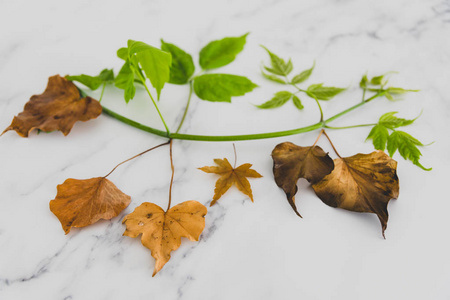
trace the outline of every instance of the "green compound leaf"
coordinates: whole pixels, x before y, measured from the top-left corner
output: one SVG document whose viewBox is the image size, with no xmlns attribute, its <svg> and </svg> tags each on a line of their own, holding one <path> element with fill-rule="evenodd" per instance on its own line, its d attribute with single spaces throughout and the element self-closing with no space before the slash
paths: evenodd
<svg viewBox="0 0 450 300">
<path fill-rule="evenodd" d="M 271 67 L 267 67 L 267 66 L 264 67 L 267 71 L 276 75 L 285 76 L 286 76 L 292 71 L 293 67 L 292 61 L 289 59 L 287 63 L 281 58 L 267 49 L 266 47 L 262 46 L 268 53 L 270 57 L 271 61 Z"/>
<path fill-rule="evenodd" d="M 375 125 L 370 132 L 366 140 L 371 139 L 372 139 L 373 144 L 375 149 L 384 151 L 386 149 L 386 145 L 389 135 L 388 129 L 385 127 L 381 125 Z"/>
<path fill-rule="evenodd" d="M 136 89 L 134 84 L 135 79 L 134 81 L 135 76 L 130 64 L 128 60 L 127 60 L 122 67 L 115 79 L 115 86 L 119 88 L 124 90 L 124 98 L 127 104 L 131 99 L 133 99 L 134 98 Z"/>
<path fill-rule="evenodd" d="M 157 91 L 157 97 L 159 100 L 160 95 L 165 83 L 169 81 L 170 77 L 170 69 L 172 61 L 171 53 L 166 52 L 142 42 L 130 40 L 128 42 L 128 47 L 129 55 L 131 56 L 135 55 L 146 76 L 150 81 L 152 85 Z"/>
<path fill-rule="evenodd" d="M 393 131 L 389 137 L 387 143 L 387 149 L 391 158 L 394 154 L 398 150 L 401 156 L 406 160 L 410 160 L 414 165 L 418 166 L 424 170 L 429 171 L 433 168 L 425 168 L 419 161 L 421 155 L 422 155 L 420 151 L 417 146 L 423 146 L 423 144 L 419 141 L 407 133 L 402 131 Z"/>
<path fill-rule="evenodd" d="M 274 97 L 270 100 L 262 104 L 257 106 L 258 108 L 265 109 L 277 108 L 283 105 L 288 101 L 290 100 L 293 94 L 291 92 L 287 91 L 281 91 L 276 93 L 275 93 Z"/>
<path fill-rule="evenodd" d="M 283 84 L 287 84 L 285 80 L 284 79 L 279 77 L 275 75 L 268 74 L 263 71 L 261 71 L 262 75 L 267 79 L 272 81 L 275 82 Z"/>
<path fill-rule="evenodd" d="M 216 40 L 211 42 L 201 49 L 199 56 L 199 63 L 201 67 L 205 70 L 215 69 L 226 65 L 232 62 L 236 57 L 243 49 L 246 42 L 246 38 L 249 33 L 247 33 L 240 37 L 227 37 L 220 40 Z"/>
<path fill-rule="evenodd" d="M 182 85 L 187 83 L 193 74 L 195 70 L 194 62 L 193 61 L 192 56 L 173 44 L 167 43 L 161 39 L 161 49 L 171 54 L 172 56 L 172 64 L 170 70 L 170 76 L 169 83 Z"/>
<path fill-rule="evenodd" d="M 100 72 L 100 74 L 96 76 L 92 76 L 84 74 L 71 76 L 66 76 L 66 79 L 70 81 L 76 81 L 84 85 L 89 88 L 89 89 L 94 90 L 98 89 L 103 83 L 109 83 L 114 81 L 114 74 L 112 69 L 105 69 Z"/>
<path fill-rule="evenodd" d="M 329 100 L 331 99 L 338 94 L 345 90 L 344 88 L 330 87 L 324 87 L 322 83 L 318 84 L 314 84 L 309 86 L 306 92 L 319 100 Z"/>
<path fill-rule="evenodd" d="M 194 90 L 199 99 L 216 102 L 231 102 L 231 97 L 237 96 L 241 96 L 253 90 L 257 85 L 245 77 L 241 76 L 225 74 L 206 74 L 194 78 Z"/>
<path fill-rule="evenodd" d="M 307 80 L 311 75 L 314 69 L 315 65 L 315 62 L 312 67 L 309 69 L 303 71 L 299 74 L 293 77 L 293 78 L 291 81 L 291 83 L 295 84 L 299 84 Z"/>
<path fill-rule="evenodd" d="M 295 106 L 300 110 L 301 110 L 305 107 L 302 104 L 300 99 L 295 95 L 294 94 L 292 99 Z"/>
</svg>

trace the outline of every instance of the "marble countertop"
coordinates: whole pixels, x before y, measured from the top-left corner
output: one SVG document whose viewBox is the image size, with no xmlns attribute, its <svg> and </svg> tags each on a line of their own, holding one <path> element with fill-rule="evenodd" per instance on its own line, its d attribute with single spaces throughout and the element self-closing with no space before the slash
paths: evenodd
<svg viewBox="0 0 450 300">
<path fill-rule="evenodd" d="M 174 141 L 175 180 L 173 192 L 174 204 L 194 199 L 208 206 L 205 229 L 198 242 L 184 241 L 164 268 L 152 279 L 154 260 L 139 240 L 123 236 L 122 218 L 146 200 L 165 207 L 170 177 L 168 149 L 159 149 L 121 167 L 109 177 L 122 191 L 131 196 L 132 202 L 117 218 L 64 234 L 58 219 L 50 212 L 48 204 L 56 195 L 56 186 L 68 178 L 84 179 L 103 175 L 119 162 L 165 140 L 125 125 L 105 114 L 93 121 L 77 123 L 66 138 L 59 132 L 22 138 L 12 131 L 0 137 L 0 300 L 36 299 L 95 300 L 130 299 L 450 299 L 450 227 L 448 191 L 450 98 L 448 94 L 450 79 L 450 0 L 413 1 L 399 0 L 361 1 L 354 0 L 168 1 L 55 1 L 0 1 L 0 129 L 6 128 L 32 95 L 43 92 L 49 76 L 56 74 L 95 74 L 107 67 L 118 71 L 121 63 L 115 53 L 130 38 L 158 46 L 160 38 L 178 45 L 198 58 L 198 51 L 211 40 L 250 33 L 244 50 L 231 65 L 222 68 L 221 72 L 245 75 L 260 86 L 251 93 L 234 99 L 232 104 L 205 102 L 195 97 L 182 132 L 200 134 L 239 134 L 292 129 L 317 122 L 318 114 L 314 102 L 305 100 L 305 110 L 300 112 L 287 105 L 277 110 L 261 111 L 253 106 L 267 100 L 280 88 L 260 77 L 260 63 L 269 59 L 260 45 L 265 45 L 280 56 L 291 57 L 298 71 L 317 63 L 310 81 L 349 88 L 345 93 L 323 104 L 325 115 L 330 116 L 360 101 L 359 80 L 363 74 L 376 75 L 392 71 L 399 72 L 390 78 L 393 85 L 422 90 L 395 103 L 381 98 L 335 122 L 337 126 L 376 121 L 384 112 L 399 111 L 400 117 L 413 118 L 423 111 L 421 117 L 406 130 L 429 146 L 422 148 L 422 163 L 434 169 L 427 173 L 396 155 L 401 195 L 389 204 L 390 217 L 384 241 L 376 215 L 354 213 L 325 206 L 304 183 L 296 198 L 303 220 L 293 213 L 282 191 L 273 182 L 271 152 L 279 142 L 290 141 L 300 145 L 312 145 L 318 132 L 268 140 L 237 142 L 238 163 L 250 163 L 265 177 L 251 180 L 255 203 L 233 188 L 209 209 L 216 177 L 199 171 L 198 167 L 212 165 L 214 158 L 234 158 L 232 143 Z M 119 90 L 106 89 L 103 104 L 137 121 L 163 129 L 144 91 L 138 90 L 136 98 L 125 106 Z M 371 142 L 364 142 L 369 129 L 358 129 L 328 131 L 343 156 L 374 151 Z M 176 128 L 186 103 L 187 87 L 170 85 L 163 91 L 160 107 L 171 128 Z M 323 139 L 320 144 L 327 151 L 333 151 Z"/>
</svg>

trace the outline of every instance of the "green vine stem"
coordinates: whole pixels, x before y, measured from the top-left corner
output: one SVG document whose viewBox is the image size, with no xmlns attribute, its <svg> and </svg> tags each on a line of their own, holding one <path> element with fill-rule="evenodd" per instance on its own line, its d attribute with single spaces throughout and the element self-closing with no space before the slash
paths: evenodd
<svg viewBox="0 0 450 300">
<path fill-rule="evenodd" d="M 265 133 L 253 134 L 219 136 L 197 135 L 190 134 L 170 133 L 159 130 L 142 124 L 127 118 L 103 106 L 103 112 L 108 115 L 122 122 L 139 129 L 165 138 L 174 139 L 200 141 L 209 141 L 213 142 L 226 141 L 235 141 L 252 140 L 272 138 L 288 136 L 313 131 L 318 129 L 327 128 L 327 123 L 331 122 L 361 106 L 383 95 L 382 91 L 377 93 L 363 102 L 361 102 L 327 119 L 309 126 L 289 130 Z"/>
<path fill-rule="evenodd" d="M 191 79 L 189 82 L 189 94 L 188 99 L 185 110 L 179 125 L 175 133 L 176 134 L 179 132 L 184 122 L 187 115 L 188 110 L 190 105 L 191 98 L 193 93 L 193 84 Z"/>
</svg>

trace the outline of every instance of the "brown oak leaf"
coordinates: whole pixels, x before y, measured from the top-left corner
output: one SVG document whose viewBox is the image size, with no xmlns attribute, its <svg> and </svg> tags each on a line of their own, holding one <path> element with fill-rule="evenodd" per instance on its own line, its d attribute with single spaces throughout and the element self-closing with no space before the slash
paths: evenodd
<svg viewBox="0 0 450 300">
<path fill-rule="evenodd" d="M 284 142 L 276 146 L 272 152 L 273 163 L 273 171 L 276 184 L 283 189 L 286 194 L 289 203 L 297 215 L 301 217 L 301 216 L 297 210 L 295 202 L 295 195 L 298 189 L 297 182 L 299 178 L 304 178 L 311 183 L 315 183 L 319 181 L 327 175 L 331 173 L 334 168 L 333 160 L 319 146 L 305 147 L 298 146 L 289 142 Z"/>
<path fill-rule="evenodd" d="M 396 172 L 397 162 L 382 151 L 375 151 L 369 154 L 357 154 L 350 157 L 340 158 L 334 159 L 335 167 L 333 172 L 325 177 L 319 182 L 312 185 L 318 197 L 326 204 L 333 207 L 337 207 L 352 211 L 358 212 L 375 213 L 378 217 L 381 223 L 383 236 L 387 226 L 388 216 L 387 205 L 390 200 L 399 196 L 399 184 Z"/>
<path fill-rule="evenodd" d="M 123 235 L 134 238 L 142 234 L 141 241 L 144 246 L 151 250 L 151 254 L 156 260 L 153 276 L 162 269 L 165 264 L 170 260 L 172 251 L 178 249 L 181 244 L 181 237 L 186 237 L 192 241 L 197 241 L 205 226 L 205 215 L 208 213 L 206 207 L 197 201 L 191 200 L 179 204 L 171 208 L 166 213 L 162 208 L 155 204 L 146 202 L 141 205 L 123 219 L 123 224 L 127 225 Z"/>
<path fill-rule="evenodd" d="M 56 75 L 49 78 L 47 87 L 43 94 L 37 95 L 33 95 L 25 105 L 23 111 L 17 116 L 15 116 L 10 126 L 6 128 L 2 134 L 10 130 L 15 130 L 21 137 L 27 137 L 32 130 L 37 129 L 47 132 L 58 130 L 65 135 L 69 134 L 75 122 L 80 121 L 87 121 L 100 115 L 102 111 L 102 107 L 98 101 L 90 97 L 80 98 L 80 94 L 77 88 L 74 84 L 63 77 Z"/>
<path fill-rule="evenodd" d="M 84 227 L 94 223 L 101 219 L 110 219 L 117 216 L 121 212 L 128 206 L 131 200 L 130 196 L 123 193 L 110 181 L 103 177 L 98 177 L 84 180 L 68 179 L 63 183 L 57 186 L 57 194 L 54 200 L 50 200 L 50 209 L 58 218 L 62 225 L 64 231 L 67 235 L 73 227 Z"/>
<path fill-rule="evenodd" d="M 228 160 L 225 158 L 223 159 L 214 159 L 214 162 L 219 166 L 206 166 L 198 169 L 208 173 L 213 173 L 217 174 L 221 176 L 216 182 L 214 191 L 215 193 L 212 201 L 210 205 L 214 205 L 221 196 L 234 184 L 236 185 L 239 190 L 250 198 L 252 202 L 254 201 L 251 187 L 247 177 L 259 178 L 263 176 L 251 168 L 252 164 L 247 163 L 235 168 L 232 167 Z"/>
</svg>

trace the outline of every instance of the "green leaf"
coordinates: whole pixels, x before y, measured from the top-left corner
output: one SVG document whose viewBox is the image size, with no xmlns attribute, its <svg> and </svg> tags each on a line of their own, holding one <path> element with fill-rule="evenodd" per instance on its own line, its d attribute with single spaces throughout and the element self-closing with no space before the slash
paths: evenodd
<svg viewBox="0 0 450 300">
<path fill-rule="evenodd" d="M 287 91 L 281 91 L 276 93 L 275 93 L 274 97 L 270 100 L 262 104 L 257 106 L 258 108 L 265 109 L 277 108 L 283 105 L 288 101 L 290 100 L 293 94 L 291 92 Z"/>
<path fill-rule="evenodd" d="M 346 89 L 342 88 L 330 87 L 324 87 L 322 83 L 319 84 L 314 84 L 309 86 L 307 90 L 307 93 L 314 96 L 315 97 L 319 100 L 329 100 Z"/>
<path fill-rule="evenodd" d="M 279 83 L 283 84 L 287 84 L 285 80 L 275 75 L 268 74 L 262 71 L 261 72 L 263 76 L 264 77 L 269 80 Z"/>
<path fill-rule="evenodd" d="M 385 127 L 381 125 L 375 125 L 370 132 L 366 140 L 371 139 L 372 139 L 373 144 L 375 149 L 384 151 L 386 147 L 386 145 L 389 135 L 388 129 Z"/>
<path fill-rule="evenodd" d="M 98 89 L 101 85 L 103 82 L 104 81 L 97 76 L 91 76 L 83 74 L 79 75 L 67 76 L 66 79 L 70 81 L 76 81 L 81 83 L 89 88 L 89 89 L 94 90 Z"/>
<path fill-rule="evenodd" d="M 112 70 L 113 69 L 103 69 L 100 74 L 96 76 L 85 75 L 85 74 L 70 76 L 66 76 L 66 79 L 70 81 L 76 81 L 81 83 L 86 86 L 92 90 L 95 90 L 99 88 L 103 83 L 110 82 L 114 81 L 114 74 Z"/>
<path fill-rule="evenodd" d="M 216 40 L 211 42 L 201 49 L 199 56 L 199 63 L 201 67 L 205 70 L 215 69 L 226 65 L 232 62 L 236 57 L 243 49 L 246 42 L 246 38 L 249 33 L 247 33 L 242 36 L 238 37 L 230 37 L 224 38 L 220 40 Z"/>
<path fill-rule="evenodd" d="M 274 75 L 286 76 L 292 71 L 293 67 L 292 61 L 289 59 L 287 63 L 281 58 L 276 55 L 267 49 L 266 47 L 262 46 L 268 53 L 270 57 L 271 61 L 271 67 L 265 67 L 266 70 L 271 73 L 276 74 Z"/>
<path fill-rule="evenodd" d="M 379 120 L 379 124 L 390 129 L 392 129 L 412 124 L 415 120 L 416 119 L 410 120 L 409 120 L 401 118 L 398 118 L 394 115 L 398 113 L 396 112 L 389 112 L 382 115 Z"/>
<path fill-rule="evenodd" d="M 301 83 L 307 80 L 311 75 L 315 66 L 315 62 L 312 67 L 309 69 L 303 71 L 299 74 L 293 77 L 293 78 L 290 83 L 297 84 Z"/>
<path fill-rule="evenodd" d="M 392 95 L 400 95 L 404 94 L 408 92 L 418 92 L 419 90 L 406 89 L 395 87 L 390 87 L 385 90 Z"/>
<path fill-rule="evenodd" d="M 368 84 L 368 80 L 367 75 L 364 75 L 361 80 L 359 86 L 360 84 L 360 88 L 365 89 L 366 89 Z"/>
<path fill-rule="evenodd" d="M 419 161 L 421 154 L 420 150 L 416 147 L 424 145 L 419 141 L 407 133 L 402 131 L 394 131 L 389 137 L 387 143 L 387 148 L 390 156 L 392 157 L 398 149 L 401 156 L 406 160 L 410 160 L 414 164 L 427 171 L 431 170 L 431 168 L 425 168 Z"/>
<path fill-rule="evenodd" d="M 381 75 L 379 76 L 374 77 L 370 80 L 370 84 L 373 85 L 381 85 L 383 84 L 383 80 L 385 75 Z M 385 81 L 384 85 L 386 83 Z"/>
<path fill-rule="evenodd" d="M 236 96 L 241 96 L 248 92 L 252 91 L 257 85 L 245 77 L 235 75 L 223 74 L 206 74 L 194 78 L 194 90 L 197 96 L 202 100 L 224 102 L 231 102 L 231 97 Z"/>
<path fill-rule="evenodd" d="M 300 110 L 301 110 L 305 107 L 302 104 L 300 99 L 295 95 L 293 95 L 292 99 L 295 106 Z"/>
<path fill-rule="evenodd" d="M 123 47 L 119 49 L 118 48 L 117 55 L 117 56 L 123 60 L 125 60 L 125 62 L 128 58 L 128 48 L 124 47 Z"/>
<path fill-rule="evenodd" d="M 122 67 L 115 79 L 115 86 L 119 88 L 124 90 L 124 98 L 127 104 L 131 99 L 133 99 L 134 98 L 136 89 L 135 90 L 134 80 L 134 76 L 135 76 L 133 71 L 131 68 L 129 61 L 127 60 Z"/>
<path fill-rule="evenodd" d="M 176 84 L 186 84 L 194 73 L 195 69 L 194 63 L 191 55 L 187 53 L 183 50 L 173 44 L 167 43 L 161 39 L 161 50 L 171 53 L 172 57 L 172 64 L 170 70 L 170 76 L 169 83 Z"/>
<path fill-rule="evenodd" d="M 172 61 L 171 54 L 149 45 L 142 42 L 130 40 L 129 39 L 128 44 L 129 55 L 136 55 L 137 60 L 141 66 L 146 76 L 150 81 L 152 85 L 156 90 L 158 99 L 160 98 L 161 91 L 163 88 L 165 83 L 169 81 L 170 77 L 170 68 Z"/>
</svg>

